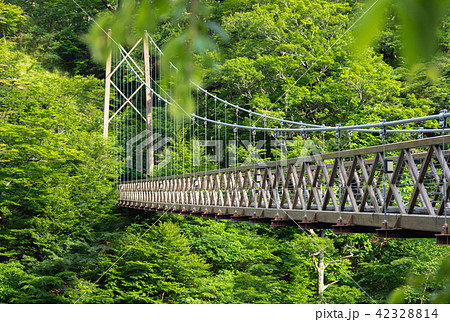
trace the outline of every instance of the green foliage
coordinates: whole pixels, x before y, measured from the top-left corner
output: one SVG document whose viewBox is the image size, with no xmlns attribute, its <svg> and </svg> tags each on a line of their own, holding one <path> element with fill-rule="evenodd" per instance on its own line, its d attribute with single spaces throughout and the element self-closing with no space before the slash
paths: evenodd
<svg viewBox="0 0 450 322">
<path fill-rule="evenodd" d="M 433 265 L 425 274 L 411 274 L 405 284 L 396 289 L 390 294 L 389 301 L 391 303 L 437 303 L 441 304 L 448 303 L 450 298 L 449 295 L 448 283 L 450 278 L 449 269 L 450 258 L 448 256 L 438 263 L 434 258 Z M 434 290 L 434 292 L 430 292 L 429 290 Z"/>
<path fill-rule="evenodd" d="M 176 225 L 169 222 L 165 222 L 152 229 L 131 251 L 110 270 L 104 282 L 104 286 L 107 290 L 111 290 L 116 303 L 185 303 L 188 296 L 194 296 L 196 289 L 200 283 L 200 279 L 208 273 L 208 266 L 199 255 L 192 253 L 187 239 Z M 143 227 L 135 225 L 130 227 L 118 242 L 115 248 L 118 254 L 123 253 L 139 236 Z M 116 260 L 112 255 L 107 261 L 108 266 Z"/>
<path fill-rule="evenodd" d="M 81 268 L 97 264 L 98 259 L 93 254 L 90 242 L 97 243 L 98 239 L 92 232 L 99 219 L 111 212 L 117 195 L 112 184 L 114 180 L 114 170 L 104 164 L 114 164 L 113 149 L 101 136 L 101 115 L 102 89 L 101 82 L 91 77 L 69 77 L 44 71 L 35 61 L 11 48 L 8 44 L 0 43 L 0 65 L 5 67 L 0 72 L 0 109 L 0 207 L 1 211 L 0 250 L 0 288 L 2 292 L 1 301 L 9 303 L 71 303 L 78 293 L 78 285 L 83 282 L 77 275 Z"/>
<path fill-rule="evenodd" d="M 27 274 L 23 270 L 24 267 L 20 263 L 11 261 L 5 264 L 0 262 L 0 302 L 5 303 L 11 302 L 16 298 L 21 296 L 20 283 L 26 278 Z"/>
<path fill-rule="evenodd" d="M 284 238 L 292 238 L 291 233 L 287 233 L 287 237 L 275 237 L 272 231 L 263 226 L 244 223 L 240 224 L 209 221 L 200 221 L 190 219 L 181 223 L 189 238 L 193 251 L 202 255 L 211 266 L 212 275 L 205 280 L 204 289 L 209 291 L 200 302 L 225 303 L 305 303 L 309 301 L 312 294 L 308 273 L 303 262 L 295 257 L 295 251 L 286 243 Z"/>
<path fill-rule="evenodd" d="M 88 42 L 91 48 L 92 55 L 100 62 L 105 62 L 111 49 L 118 45 L 133 45 L 136 41 L 144 36 L 146 31 L 153 34 L 158 26 L 165 30 L 165 24 L 170 26 L 177 31 L 172 33 L 172 37 L 162 45 L 164 54 L 161 64 L 164 77 L 163 85 L 168 89 L 171 85 L 175 107 L 171 104 L 172 117 L 178 118 L 182 115 L 181 110 L 190 113 L 194 108 L 190 98 L 191 90 L 189 85 L 191 81 L 201 85 L 203 74 L 197 63 L 196 56 L 208 57 L 207 53 L 217 47 L 209 34 L 215 33 L 225 38 L 227 37 L 218 24 L 207 21 L 208 10 L 203 1 L 197 0 L 192 1 L 178 0 L 171 1 L 153 0 L 138 1 L 132 0 L 124 0 L 122 5 L 116 13 L 103 13 L 99 15 L 98 23 L 102 28 L 92 25 L 88 37 Z M 105 30 L 110 30 L 110 35 L 105 34 Z"/>
<path fill-rule="evenodd" d="M 356 286 L 344 285 L 331 285 L 326 291 L 322 299 L 321 299 L 324 303 L 337 304 L 354 304 L 370 302 L 368 298 L 367 300 L 367 295 L 363 293 L 361 289 Z"/>
<path fill-rule="evenodd" d="M 394 2 L 390 0 L 383 1 L 368 1 L 363 11 L 368 13 L 361 19 L 356 20 L 358 24 L 355 30 L 355 37 L 354 46 L 357 53 L 365 50 L 378 36 L 385 24 L 392 5 L 399 18 L 401 25 L 400 34 L 402 42 L 402 47 L 406 65 L 414 71 L 421 68 L 423 64 L 428 64 L 427 69 L 428 74 L 431 78 L 436 80 L 438 76 L 437 71 L 430 63 L 436 55 L 438 47 L 438 30 L 441 25 L 442 20 L 447 16 L 450 3 L 448 0 L 404 0 Z"/>
<path fill-rule="evenodd" d="M 432 297 L 432 303 L 448 304 L 450 301 L 450 287 L 449 289 L 450 281 L 450 256 L 447 256 L 443 261 L 438 271 L 435 276 L 436 282 L 440 284 L 441 288 L 434 293 Z"/>
<path fill-rule="evenodd" d="M 393 289 L 392 301 L 412 303 L 448 303 L 448 249 L 435 246 L 431 240 L 397 240 L 379 241 L 367 234 L 343 236 L 327 233 L 323 236 L 302 234 L 294 226 L 272 230 L 263 225 L 209 221 L 167 214 L 152 228 L 158 217 L 145 213 L 114 209 L 117 193 L 114 188 L 116 163 L 114 146 L 101 138 L 103 83 L 94 77 L 69 76 L 59 73 L 55 65 L 75 74 L 99 73 L 98 66 L 93 65 L 80 36 L 88 30 L 88 18 L 71 1 L 36 1 L 7 1 L 19 6 L 28 18 L 24 23 L 19 8 L 0 2 L 0 9 L 14 13 L 6 20 L 0 13 L 0 28 L 7 37 L 19 35 L 17 48 L 0 41 L 0 302 L 5 303 L 88 303 L 366 303 L 387 301 Z M 341 37 L 362 8 L 354 1 L 255 1 L 232 0 L 218 1 L 140 1 L 112 2 L 107 13 L 103 1 L 81 1 L 80 5 L 93 15 L 98 13 L 101 26 L 112 27 L 113 38 L 126 44 L 135 41 L 147 29 L 166 52 L 165 68 L 172 73 L 165 85 L 178 87 L 177 97 L 186 97 L 188 80 L 204 80 L 208 89 L 233 102 L 269 115 L 319 124 L 352 124 L 427 115 L 448 105 L 448 59 L 438 56 L 434 61 L 443 72 L 439 82 L 429 83 L 426 67 L 411 76 L 397 53 L 401 46 L 398 34 L 403 31 L 397 19 L 388 19 L 388 27 L 381 36 L 381 44 L 373 51 L 363 50 L 355 62 L 350 52 L 350 37 Z M 158 174 L 186 172 L 197 160 L 202 170 L 216 168 L 217 164 L 206 159 L 206 148 L 196 146 L 187 128 L 178 129 L 170 119 L 167 129 L 177 129 L 163 155 L 170 155 L 173 164 L 160 166 Z M 337 141 L 331 134 L 302 138 L 294 135 L 286 150 L 238 147 L 238 164 L 252 164 L 256 151 L 268 159 L 294 157 L 336 149 Z M 315 261 L 325 247 L 324 283 L 329 286 L 320 297 L 316 296 L 318 276 Z M 373 145 L 379 142 L 378 136 L 354 134 L 351 140 L 344 138 L 341 147 Z M 102 51 L 107 48 L 108 37 L 93 25 L 88 38 L 92 47 Z M 437 37 L 441 51 L 449 50 L 449 18 L 443 20 Z M 235 123 L 234 109 L 217 103 L 217 119 Z M 238 114 L 239 123 L 263 125 L 263 120 L 249 119 Z M 371 12 L 380 19 L 396 8 Z M 23 54 L 18 48 L 35 53 L 39 61 Z M 168 66 L 170 59 L 180 68 L 178 72 Z M 249 140 L 248 133 L 239 133 L 237 138 Z M 199 150 L 200 160 L 193 159 L 193 150 Z M 211 137 L 215 129 L 206 128 L 206 136 Z M 229 38 L 216 26 L 222 24 Z M 205 63 L 203 71 L 193 67 Z M 211 38 L 221 46 L 217 51 Z"/>
<path fill-rule="evenodd" d="M 244 234 L 241 229 L 235 229 L 231 226 L 227 226 L 213 221 L 208 221 L 205 227 L 190 227 L 190 242 L 194 250 L 204 255 L 212 266 L 213 271 L 218 272 L 223 269 L 232 271 L 235 270 L 246 271 L 256 262 L 269 262 L 276 259 L 273 256 L 272 252 L 276 247 L 271 240 L 269 244 L 262 236 L 258 236 L 255 232 L 249 231 Z M 201 231 L 201 236 L 197 236 Z"/>
<path fill-rule="evenodd" d="M 341 37 L 349 26 L 351 12 L 355 9 L 349 4 L 327 1 L 304 1 L 300 2 L 270 1 L 257 4 L 248 4 L 243 12 L 234 11 L 222 18 L 222 25 L 231 38 L 228 42 L 219 42 L 223 54 L 214 56 L 218 68 L 208 69 L 207 85 L 211 88 L 220 88 L 220 96 L 244 107 L 280 117 L 317 124 L 357 124 L 363 122 L 376 122 L 382 119 L 396 119 L 423 116 L 434 112 L 433 101 L 427 97 L 419 98 L 419 93 L 410 91 L 406 94 L 395 70 L 384 61 L 382 56 L 366 50 L 360 54 L 361 59 L 355 60 L 350 54 L 349 37 Z M 371 135 L 355 133 L 352 139 L 352 147 L 365 146 L 379 143 L 379 139 Z M 325 150 L 331 151 L 337 149 L 337 143 L 334 138 L 327 137 L 328 145 Z M 251 122 L 259 126 L 263 126 L 263 119 L 259 118 Z M 294 146 L 291 155 L 298 152 Z M 250 124 L 250 120 L 244 119 L 246 123 Z M 312 136 L 317 143 L 318 137 Z M 276 155 L 271 151 L 271 158 Z M 395 136 L 394 141 L 401 139 Z M 228 121 L 234 123 L 232 118 Z"/>
<path fill-rule="evenodd" d="M 41 61 L 47 69 L 52 70 L 56 67 L 60 68 L 71 73 L 80 75 L 103 74 L 102 69 L 93 63 L 86 45 L 83 39 L 83 35 L 87 32 L 90 21 L 83 11 L 72 1 L 58 0 L 32 1 L 24 0 L 8 0 L 9 3 L 19 6 L 27 18 L 18 41 L 28 52 L 39 56 Z M 94 1 L 88 0 L 78 0 L 79 5 L 92 15 L 94 15 L 104 8 L 104 4 L 99 0 Z"/>
<path fill-rule="evenodd" d="M 0 86 L 20 86 L 20 83 L 16 77 L 17 73 L 16 69 L 17 61 L 20 56 L 17 52 L 10 50 L 10 45 L 6 43 L 0 45 L 0 58 L 1 56 L 0 65 Z"/>
<path fill-rule="evenodd" d="M 2 98 L 0 102 L 0 112 L 3 116 L 0 131 L 0 141 L 2 148 L 0 159 L 3 165 L 0 170 L 2 189 L 2 206 L 21 206 L 33 213 L 44 213 L 65 212 L 75 214 L 80 211 L 80 206 L 86 209 L 95 209 L 102 204 L 112 200 L 110 181 L 113 177 L 113 168 L 108 171 L 101 170 L 106 162 L 114 162 L 109 145 L 105 145 L 99 133 L 93 136 L 91 132 L 100 128 L 100 111 L 94 108 L 101 104 L 102 89 L 98 81 L 93 78 L 67 78 L 32 69 L 31 64 L 25 64 L 16 74 L 23 87 L 0 87 Z M 100 192 L 99 197 L 92 197 L 94 191 Z M 79 205 L 66 202 L 78 200 Z M 81 210 L 84 214 L 89 212 Z"/>
<path fill-rule="evenodd" d="M 359 264 L 355 271 L 356 276 L 364 288 L 371 287 L 372 291 L 370 294 L 383 301 L 393 301 L 394 297 L 398 302 L 399 295 L 394 296 L 390 294 L 393 289 L 398 288 L 395 294 L 401 293 L 402 301 L 409 303 L 429 303 L 433 292 L 439 289 L 439 284 L 435 281 L 433 277 L 436 273 L 442 260 L 448 255 L 448 249 L 435 245 L 434 240 L 428 240 L 414 239 L 412 240 L 388 240 L 373 245 L 371 249 L 361 249 L 359 253 Z M 406 283 L 408 287 L 403 287 Z"/>
<path fill-rule="evenodd" d="M 16 35 L 19 29 L 20 25 L 24 22 L 25 18 L 24 17 L 23 12 L 20 7 L 14 5 L 6 4 L 1 0 L 0 3 L 0 36 L 5 37 L 3 38 L 10 37 Z"/>
</svg>

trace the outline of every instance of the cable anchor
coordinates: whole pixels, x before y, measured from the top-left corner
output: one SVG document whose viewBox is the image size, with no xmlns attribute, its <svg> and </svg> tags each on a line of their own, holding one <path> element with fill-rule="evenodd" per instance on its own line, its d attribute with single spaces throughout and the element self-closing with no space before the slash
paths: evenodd
<svg viewBox="0 0 450 322">
<path fill-rule="evenodd" d="M 418 139 L 423 139 L 423 133 L 424 135 L 423 131 L 423 127 L 419 127 L 418 132 L 419 130 L 418 135 Z"/>
<path fill-rule="evenodd" d="M 238 124 L 234 123 L 233 122 L 234 126 L 233 131 L 235 133 L 237 133 L 238 130 L 236 125 Z"/>
<path fill-rule="evenodd" d="M 387 135 L 387 128 L 385 124 L 386 123 L 386 119 L 382 119 L 381 122 L 383 124 L 381 128 L 380 126 L 380 138 L 383 142 L 384 141 Z"/>
<path fill-rule="evenodd" d="M 304 141 L 305 140 L 307 139 L 307 134 L 305 128 L 304 124 L 303 126 L 302 124 L 300 131 L 301 131 L 301 135 Z"/>
<path fill-rule="evenodd" d="M 439 126 L 442 130 L 443 129 L 446 127 L 446 123 L 447 117 L 444 115 L 447 114 L 447 110 L 445 109 L 443 110 L 441 110 L 439 116 Z"/>
<path fill-rule="evenodd" d="M 254 125 L 252 125 L 253 130 L 252 131 L 252 135 L 255 136 L 256 136 L 256 126 Z"/>
<path fill-rule="evenodd" d="M 274 132 L 274 137 L 277 138 L 278 138 L 278 127 L 275 127 Z"/>
<path fill-rule="evenodd" d="M 336 136 L 337 138 L 341 138 L 341 131 L 340 126 L 341 128 L 341 124 L 336 124 Z"/>
<path fill-rule="evenodd" d="M 221 129 L 221 122 L 222 121 L 218 120 L 218 129 Z"/>
</svg>

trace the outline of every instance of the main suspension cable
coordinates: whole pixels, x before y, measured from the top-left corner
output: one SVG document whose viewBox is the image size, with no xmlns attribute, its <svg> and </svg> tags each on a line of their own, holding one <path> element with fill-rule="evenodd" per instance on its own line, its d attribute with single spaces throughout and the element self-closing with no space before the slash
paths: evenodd
<svg viewBox="0 0 450 322">
<path fill-rule="evenodd" d="M 335 131 L 335 128 L 329 127 L 324 128 L 318 125 L 302 123 L 303 122 L 296 122 L 275 118 L 262 114 L 249 111 L 253 114 L 265 118 L 273 119 L 281 123 L 285 123 L 299 125 L 312 126 L 304 130 L 309 131 L 318 131 L 322 130 L 327 131 Z M 371 133 L 377 133 L 378 131 L 369 128 L 380 128 L 381 123 L 377 123 L 373 124 L 366 124 L 347 126 L 342 126 L 341 130 L 350 130 Z M 440 115 L 431 115 L 433 116 L 428 116 L 402 120 L 396 121 L 386 122 L 386 126 L 394 126 L 404 124 L 421 122 L 438 119 Z M 389 133 L 419 133 L 419 130 L 389 130 Z M 223 100 L 213 94 L 213 97 L 239 110 L 248 111 L 238 106 Z M 128 61 L 128 58 L 126 61 L 130 68 L 135 74 L 138 79 L 146 86 L 148 86 L 137 73 Z M 174 104 L 178 108 L 187 113 L 187 112 L 178 105 L 170 95 L 169 99 L 173 100 L 174 103 L 169 102 L 168 99 L 160 98 L 170 105 Z M 430 129 L 423 129 L 421 133 L 431 133 L 440 132 L 440 130 Z M 283 128 L 279 128 L 278 132 L 289 132 L 298 131 L 295 129 Z M 273 131 L 273 128 L 256 128 L 260 131 Z M 126 59 L 127 57 L 125 52 L 124 54 L 124 49 L 119 47 L 121 53 Z M 222 124 L 225 126 L 233 127 L 233 125 L 225 122 Z M 209 122 L 214 123 L 214 120 L 210 120 L 205 117 L 202 120 L 206 119 Z M 199 115 L 193 115 L 195 118 L 202 119 Z M 197 90 L 205 91 L 205 90 L 197 86 Z M 450 114 L 446 113 L 444 117 L 449 117 Z M 249 128 L 241 125 L 239 128 Z M 444 132 L 448 132 L 450 129 L 445 129 Z M 147 34 L 155 45 L 156 45 L 149 35 Z M 177 68 L 171 64 L 172 68 Z M 160 96 L 157 92 L 156 95 Z"/>
<path fill-rule="evenodd" d="M 211 93 L 194 82 L 190 81 L 196 88 L 202 91 L 207 95 L 213 98 L 231 106 L 237 109 L 247 113 L 250 115 L 255 115 L 261 117 L 266 117 L 275 121 L 282 123 L 297 125 L 303 125 L 313 127 L 320 127 L 318 125 L 292 121 L 278 118 L 255 112 L 241 107 L 235 104 L 229 102 Z M 144 31 L 150 40 L 159 51 L 162 56 L 164 56 L 164 54 L 154 41 L 147 31 Z M 179 69 L 170 62 L 170 66 L 176 70 Z"/>
</svg>

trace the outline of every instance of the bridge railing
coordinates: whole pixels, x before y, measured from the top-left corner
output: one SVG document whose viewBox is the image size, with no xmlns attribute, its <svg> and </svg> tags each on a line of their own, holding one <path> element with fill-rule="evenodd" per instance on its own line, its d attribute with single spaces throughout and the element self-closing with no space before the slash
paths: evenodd
<svg viewBox="0 0 450 322">
<path fill-rule="evenodd" d="M 403 226 L 399 223 L 398 216 L 414 215 L 418 218 L 427 217 L 439 219 L 430 225 L 428 220 L 425 228 L 419 219 L 416 224 L 405 224 L 410 229 L 420 228 L 431 231 L 438 231 L 442 225 L 442 219 L 447 210 L 450 174 L 446 150 L 446 146 L 450 143 L 450 135 L 438 137 L 330 153 L 240 167 L 129 182 L 120 183 L 120 198 L 122 202 L 134 203 L 156 209 L 169 208 L 193 212 L 231 213 L 244 216 L 252 213 L 261 216 L 279 216 L 290 213 L 300 220 L 302 213 L 311 220 L 313 215 L 334 214 L 333 221 L 338 217 L 349 219 L 353 214 L 352 222 L 358 221 L 357 215 L 370 214 L 377 215 L 378 220 L 372 220 L 374 225 L 378 225 L 385 212 L 389 214 L 391 225 Z M 385 173 L 385 160 L 392 165 L 392 171 Z M 360 219 L 360 224 L 372 225 L 372 221 Z"/>
</svg>

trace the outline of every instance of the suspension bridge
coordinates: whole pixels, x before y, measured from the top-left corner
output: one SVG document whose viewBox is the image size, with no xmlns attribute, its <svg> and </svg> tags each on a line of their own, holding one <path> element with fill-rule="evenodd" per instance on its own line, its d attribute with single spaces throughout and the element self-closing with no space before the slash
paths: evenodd
<svg viewBox="0 0 450 322">
<path fill-rule="evenodd" d="M 301 230 L 318 229 L 332 229 L 336 233 L 374 233 L 380 238 L 436 238 L 436 244 L 449 245 L 450 234 L 447 222 L 450 171 L 448 146 L 450 142 L 447 125 L 447 110 L 434 115 L 410 119 L 346 126 L 326 126 L 279 118 L 241 107 L 225 100 L 192 82 L 190 86 L 192 111 L 187 111 L 172 98 L 171 72 L 176 73 L 176 66 L 171 64 L 167 75 L 163 75 L 162 61 L 163 53 L 149 34 L 145 34 L 129 51 L 117 44 L 112 48 L 106 67 L 104 123 L 104 137 L 111 136 L 117 150 L 116 157 L 117 185 L 120 196 L 119 206 L 155 212 L 167 212 L 219 220 L 244 221 L 269 224 L 273 227 L 294 226 Z M 349 150 L 352 134 L 356 132 L 379 138 L 379 145 Z M 399 134 L 416 137 L 407 141 L 386 143 L 387 137 Z M 337 152 L 323 153 L 327 138 L 332 138 L 337 146 Z M 166 77 L 167 86 L 162 87 L 162 80 Z M 428 128 L 418 127 L 427 123 Z"/>
</svg>

